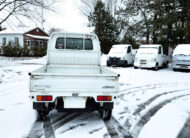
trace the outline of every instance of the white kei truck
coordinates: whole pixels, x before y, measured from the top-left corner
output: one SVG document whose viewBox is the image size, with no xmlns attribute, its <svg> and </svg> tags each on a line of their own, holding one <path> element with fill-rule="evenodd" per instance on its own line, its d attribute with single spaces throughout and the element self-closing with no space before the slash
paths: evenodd
<svg viewBox="0 0 190 138">
<path fill-rule="evenodd" d="M 112 65 L 116 66 L 120 66 L 127 67 L 129 65 L 133 65 L 134 61 L 134 59 L 135 55 L 131 45 L 127 44 L 120 44 L 118 45 L 113 45 L 108 54 L 107 65 L 108 66 L 112 66 Z"/>
<path fill-rule="evenodd" d="M 150 44 L 148 45 L 141 45 L 139 48 L 135 57 L 134 67 L 135 69 L 140 68 L 152 68 L 156 71 L 161 67 L 167 67 L 170 60 L 170 57 L 165 55 L 164 56 L 163 47 L 162 45 L 154 44 Z"/>
<path fill-rule="evenodd" d="M 119 74 L 114 73 L 106 67 L 101 66 L 101 57 L 100 44 L 97 36 L 91 33 L 87 34 L 71 33 L 58 32 L 52 34 L 50 38 L 48 43 L 47 58 L 47 63 L 42 67 L 34 71 L 29 73 L 30 77 L 30 98 L 33 103 L 33 107 L 38 113 L 38 118 L 44 120 L 48 114 L 51 110 L 55 109 L 59 112 L 74 112 L 95 111 L 99 111 L 101 117 L 105 120 L 110 120 L 114 103 L 117 99 L 117 95 L 119 91 L 119 83 L 118 85 Z"/>
<path fill-rule="evenodd" d="M 190 44 L 182 44 L 178 45 L 175 49 L 173 53 L 172 60 L 172 65 L 173 71 L 184 70 L 190 70 Z"/>
</svg>

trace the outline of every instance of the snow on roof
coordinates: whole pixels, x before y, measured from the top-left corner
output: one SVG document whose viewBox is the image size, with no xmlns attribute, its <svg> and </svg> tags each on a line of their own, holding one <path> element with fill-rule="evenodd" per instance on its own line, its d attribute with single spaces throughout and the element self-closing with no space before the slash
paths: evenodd
<svg viewBox="0 0 190 138">
<path fill-rule="evenodd" d="M 49 39 L 49 37 L 45 36 L 34 35 L 28 34 L 24 34 L 27 36 L 31 37 L 31 38 L 44 39 Z"/>
<path fill-rule="evenodd" d="M 149 44 L 147 45 L 142 45 L 139 47 L 158 47 L 162 45 L 157 44 Z"/>
<path fill-rule="evenodd" d="M 30 27 L 26 27 L 28 26 L 22 27 L 24 26 L 20 27 L 16 26 L 18 27 L 10 27 L 2 31 L 0 31 L 0 34 L 22 34 L 29 30 L 30 29 L 32 28 Z"/>
<path fill-rule="evenodd" d="M 132 45 L 128 44 L 119 44 L 117 45 L 113 45 L 112 48 L 125 48 Z"/>
<path fill-rule="evenodd" d="M 181 44 L 179 45 L 175 48 L 175 49 L 173 53 L 173 55 L 183 54 L 186 55 L 190 55 L 190 44 Z"/>
</svg>

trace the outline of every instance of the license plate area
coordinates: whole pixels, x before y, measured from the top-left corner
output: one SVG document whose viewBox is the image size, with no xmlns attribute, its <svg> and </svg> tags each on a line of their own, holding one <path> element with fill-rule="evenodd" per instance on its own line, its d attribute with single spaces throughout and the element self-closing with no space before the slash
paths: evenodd
<svg viewBox="0 0 190 138">
<path fill-rule="evenodd" d="M 69 109 L 79 109 L 77 108 L 82 109 L 86 107 L 86 99 L 83 97 L 67 97 L 65 98 L 64 99 L 64 108 Z"/>
</svg>

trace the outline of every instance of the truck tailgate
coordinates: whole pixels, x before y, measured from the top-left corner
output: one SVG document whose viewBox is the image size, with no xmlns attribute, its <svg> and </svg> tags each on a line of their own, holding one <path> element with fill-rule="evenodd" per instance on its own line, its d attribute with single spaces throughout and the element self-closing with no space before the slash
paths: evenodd
<svg viewBox="0 0 190 138">
<path fill-rule="evenodd" d="M 89 74 L 85 75 L 84 74 L 74 75 L 65 75 L 61 74 L 53 75 L 47 73 L 46 75 L 33 75 L 31 76 L 30 87 L 30 91 L 33 92 L 98 92 L 111 93 L 118 92 L 118 77 L 114 76 L 102 75 Z"/>
</svg>

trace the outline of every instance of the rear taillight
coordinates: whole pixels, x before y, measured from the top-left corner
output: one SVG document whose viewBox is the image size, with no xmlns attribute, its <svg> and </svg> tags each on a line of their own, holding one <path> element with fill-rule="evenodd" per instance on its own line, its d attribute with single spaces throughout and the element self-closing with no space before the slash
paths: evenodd
<svg viewBox="0 0 190 138">
<path fill-rule="evenodd" d="M 37 101 L 52 101 L 53 97 L 52 99 L 52 96 L 47 95 L 45 96 L 38 96 L 36 97 Z"/>
<path fill-rule="evenodd" d="M 112 100 L 112 96 L 97 96 L 97 101 L 111 101 Z"/>
</svg>

